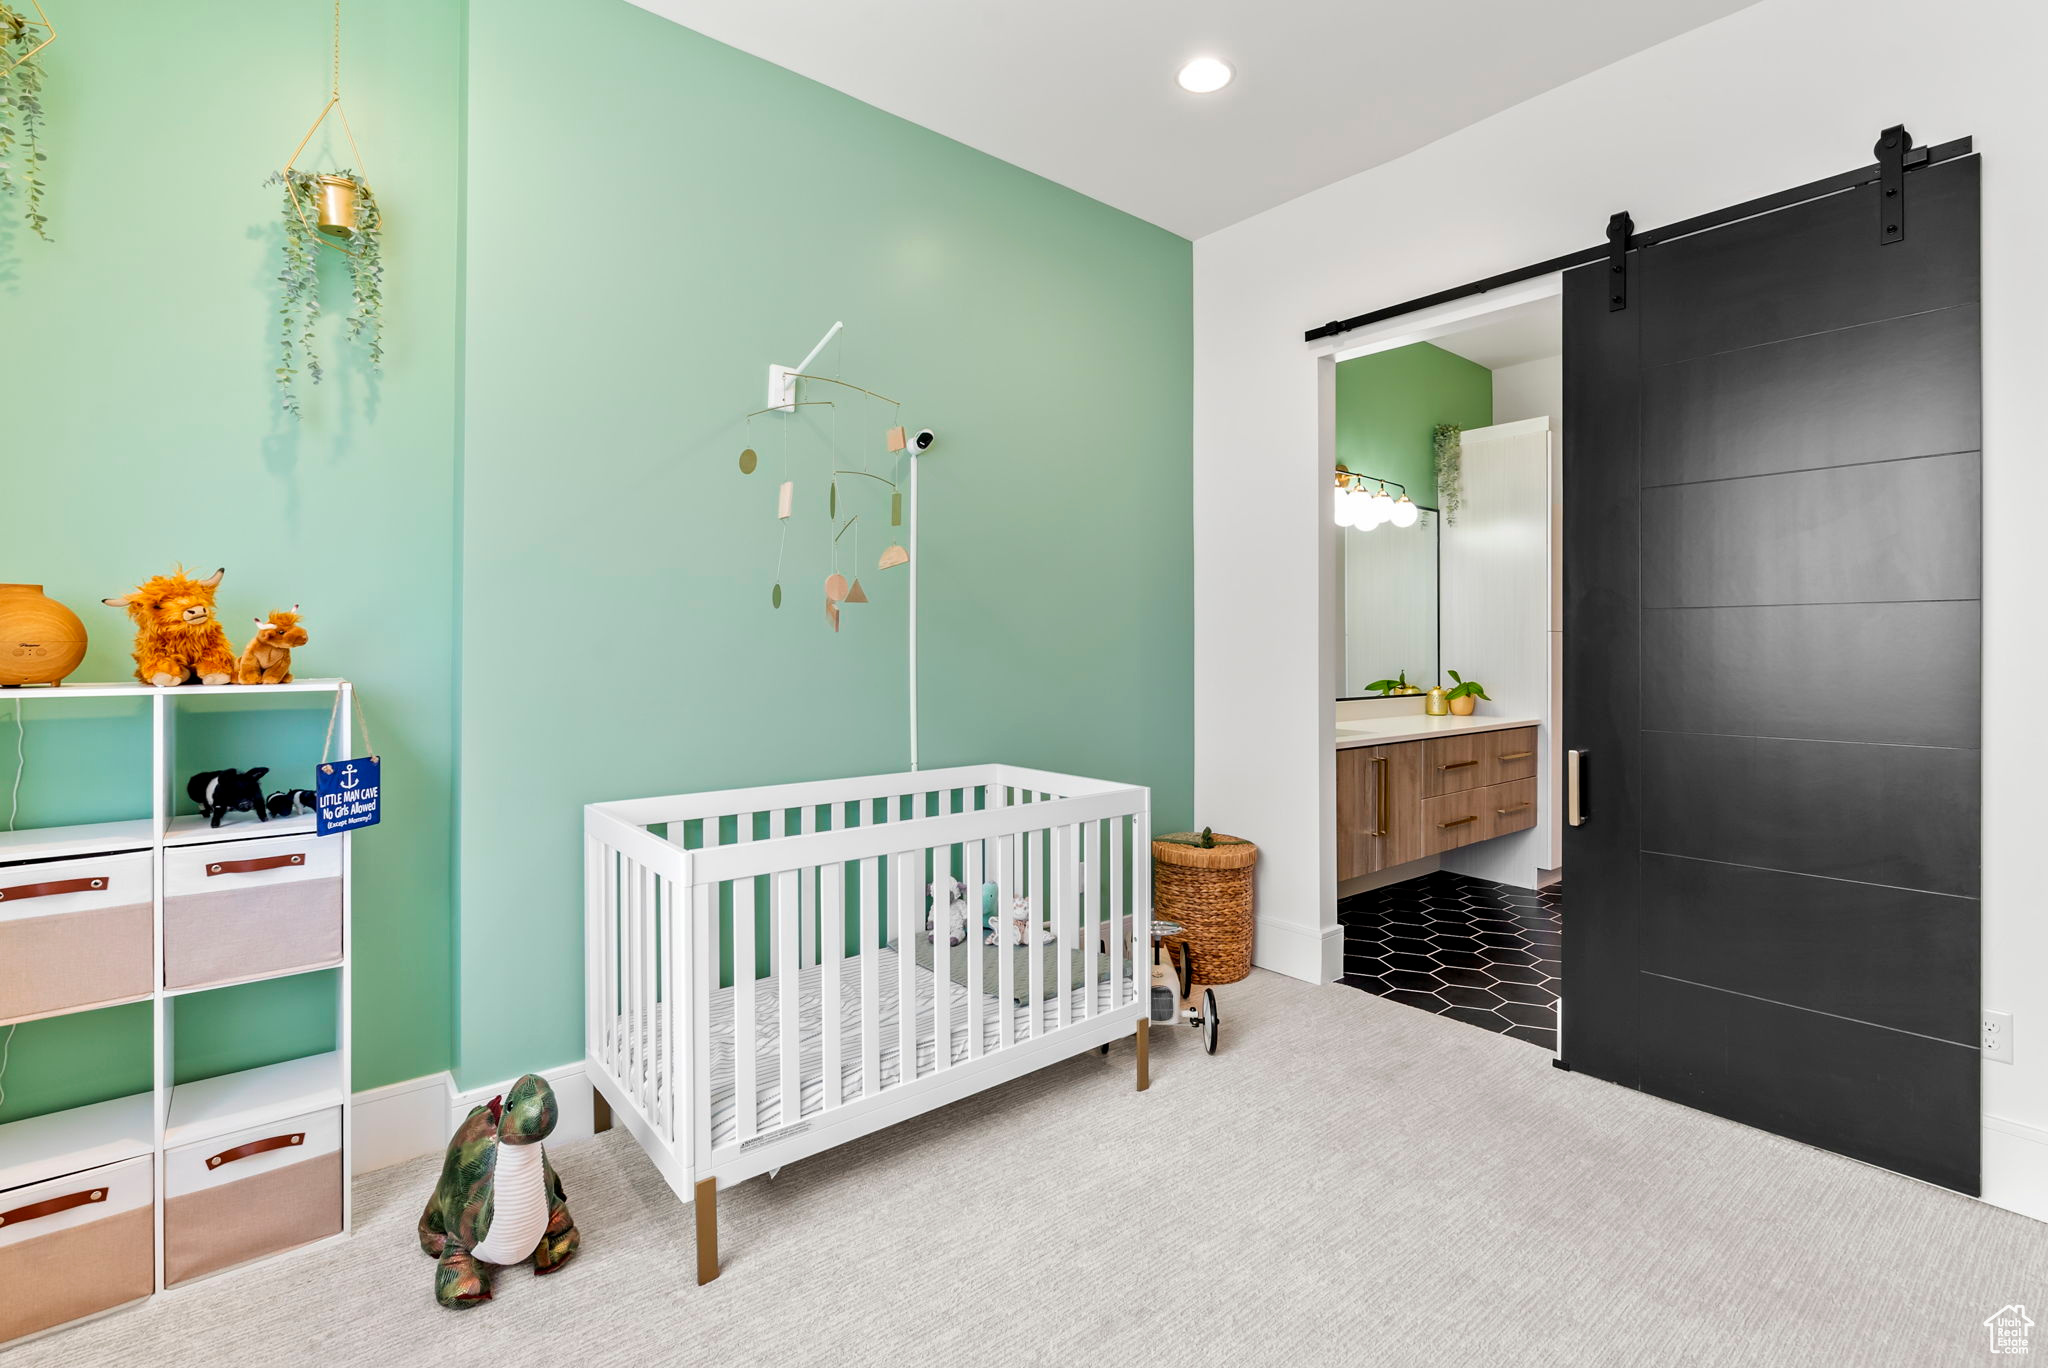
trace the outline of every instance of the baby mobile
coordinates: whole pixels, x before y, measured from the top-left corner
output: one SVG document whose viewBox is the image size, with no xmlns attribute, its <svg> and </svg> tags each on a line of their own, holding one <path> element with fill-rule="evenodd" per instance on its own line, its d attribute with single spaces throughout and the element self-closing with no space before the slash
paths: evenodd
<svg viewBox="0 0 2048 1368">
<path fill-rule="evenodd" d="M 871 602 L 858 576 L 863 565 L 861 512 L 851 511 L 856 491 L 888 494 L 889 528 L 904 527 L 904 497 L 909 458 L 930 448 L 935 438 L 929 429 L 908 436 L 900 418 L 901 401 L 839 378 L 808 373 L 810 365 L 845 325 L 838 321 L 797 367 L 770 365 L 769 406 L 745 415 L 747 440 L 738 462 L 742 475 L 753 475 L 762 461 L 754 443 L 754 421 L 772 413 L 792 414 L 801 407 L 833 408 L 830 426 L 830 460 L 826 496 L 829 571 L 823 585 L 825 615 L 834 633 L 840 630 L 842 606 Z M 874 454 L 864 441 L 858 466 L 841 463 L 839 399 L 797 399 L 796 382 L 801 380 L 834 385 L 867 397 L 871 405 L 887 406 L 891 423 L 884 429 L 882 445 L 888 460 L 882 471 L 873 470 Z M 782 426 L 777 451 L 781 477 L 775 501 L 780 540 L 770 606 L 778 610 L 783 604 L 783 571 L 787 560 L 789 522 L 795 509 L 796 483 L 791 472 L 788 424 Z M 875 563 L 878 571 L 908 565 L 911 556 L 897 538 L 901 533 L 893 533 Z M 851 578 L 841 570 L 842 561 L 853 570 Z"/>
</svg>

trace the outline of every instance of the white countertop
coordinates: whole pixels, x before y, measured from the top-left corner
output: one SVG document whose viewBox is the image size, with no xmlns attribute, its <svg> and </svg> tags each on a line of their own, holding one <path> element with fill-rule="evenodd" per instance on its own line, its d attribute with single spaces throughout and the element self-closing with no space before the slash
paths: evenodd
<svg viewBox="0 0 2048 1368">
<path fill-rule="evenodd" d="M 1415 713 L 1336 722 L 1335 745 L 1338 749 L 1413 741 L 1449 735 L 1539 726 L 1538 718 L 1484 715 L 1432 717 L 1422 713 Z"/>
</svg>

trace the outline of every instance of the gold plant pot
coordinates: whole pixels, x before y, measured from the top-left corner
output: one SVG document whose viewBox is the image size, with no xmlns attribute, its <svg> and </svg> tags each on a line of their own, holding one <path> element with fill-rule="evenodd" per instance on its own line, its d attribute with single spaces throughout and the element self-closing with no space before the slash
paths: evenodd
<svg viewBox="0 0 2048 1368">
<path fill-rule="evenodd" d="M 318 177 L 318 231 L 329 236 L 347 239 L 356 236 L 359 187 L 355 181 L 343 176 L 324 174 Z"/>
<path fill-rule="evenodd" d="M 1457 716 L 1469 716 L 1474 713 L 1477 700 L 1476 695 L 1465 695 L 1449 699 L 1449 709 L 1451 714 Z"/>
<path fill-rule="evenodd" d="M 1427 694 L 1425 702 L 1425 711 L 1428 716 L 1444 716 L 1449 714 L 1451 707 L 1446 698 L 1446 691 L 1439 687 L 1432 687 Z"/>
</svg>

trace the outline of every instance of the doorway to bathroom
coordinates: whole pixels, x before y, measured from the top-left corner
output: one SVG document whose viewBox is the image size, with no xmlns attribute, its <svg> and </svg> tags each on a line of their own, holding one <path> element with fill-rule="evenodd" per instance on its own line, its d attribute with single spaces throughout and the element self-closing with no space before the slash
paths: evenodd
<svg viewBox="0 0 2048 1368">
<path fill-rule="evenodd" d="M 1553 1051 L 1557 1048 L 1563 926 L 1561 756 L 1556 745 L 1562 658 L 1559 537 L 1563 334 L 1556 276 L 1446 317 L 1410 316 L 1352 338 L 1333 360 L 1331 520 L 1336 526 L 1328 629 L 1339 643 L 1335 709 L 1336 871 L 1343 985 Z"/>
</svg>

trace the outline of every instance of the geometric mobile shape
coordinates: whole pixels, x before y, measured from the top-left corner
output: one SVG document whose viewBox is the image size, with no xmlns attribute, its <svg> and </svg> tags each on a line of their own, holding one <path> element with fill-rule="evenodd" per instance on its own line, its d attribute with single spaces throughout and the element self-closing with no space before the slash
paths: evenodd
<svg viewBox="0 0 2048 1368">
<path fill-rule="evenodd" d="M 771 602 L 773 607 L 779 609 L 782 603 L 782 586 L 777 582 L 772 588 Z"/>
<path fill-rule="evenodd" d="M 907 564 L 909 560 L 909 555 L 906 549 L 900 545 L 892 544 L 883 551 L 878 562 L 878 569 L 886 569 Z"/>
<path fill-rule="evenodd" d="M 895 426 L 886 430 L 885 435 L 886 449 L 891 452 L 899 452 L 906 449 L 907 441 L 904 426 Z"/>
<path fill-rule="evenodd" d="M 791 515 L 793 503 L 793 482 L 785 481 L 780 486 L 778 498 L 778 518 L 787 520 Z"/>
<path fill-rule="evenodd" d="M 752 474 L 757 466 L 758 458 L 757 453 L 751 447 L 742 451 L 739 458 L 739 469 L 744 474 Z"/>
<path fill-rule="evenodd" d="M 852 582 L 843 599 L 844 603 L 868 603 L 869 600 L 857 577 Z"/>
<path fill-rule="evenodd" d="M 846 577 L 835 572 L 827 577 L 824 584 L 825 597 L 829 603 L 839 603 L 847 598 L 849 587 Z"/>
</svg>

